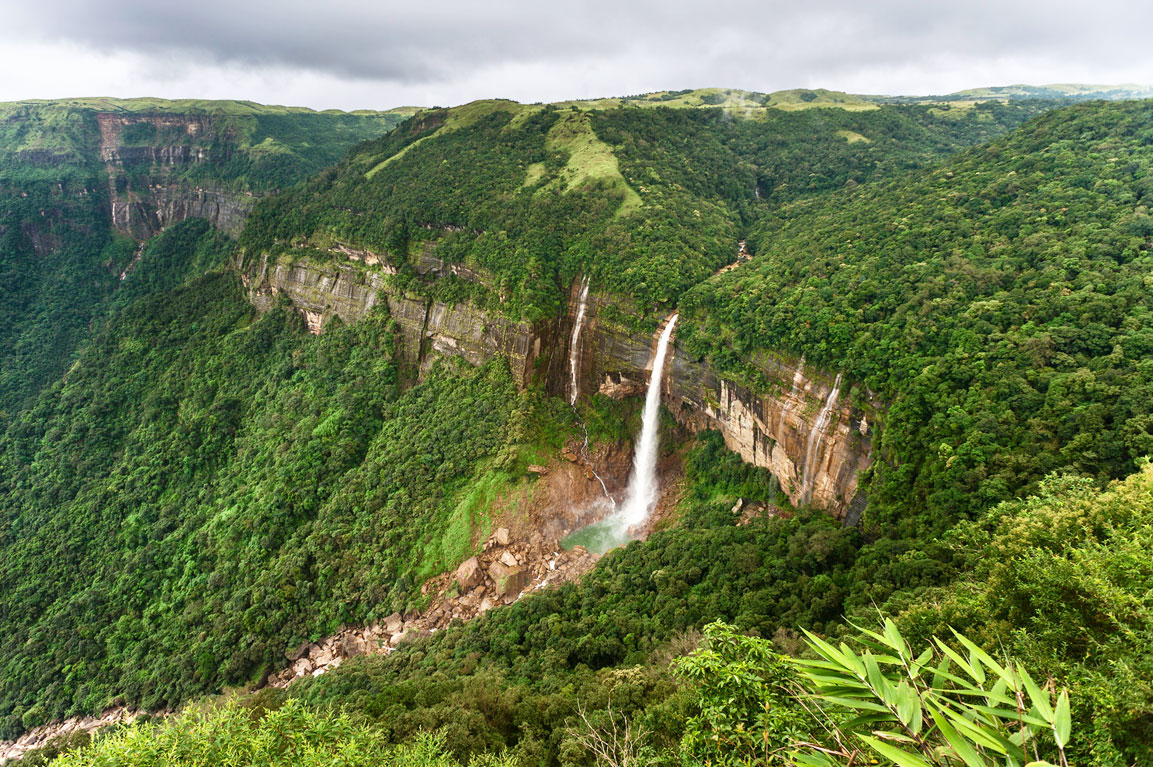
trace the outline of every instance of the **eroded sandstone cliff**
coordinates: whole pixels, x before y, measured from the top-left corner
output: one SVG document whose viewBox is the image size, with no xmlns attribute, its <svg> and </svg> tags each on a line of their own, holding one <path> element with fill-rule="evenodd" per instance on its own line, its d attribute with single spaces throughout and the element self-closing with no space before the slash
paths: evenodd
<svg viewBox="0 0 1153 767">
<path fill-rule="evenodd" d="M 675 347 L 665 382 L 665 404 L 681 424 L 694 431 L 713 429 L 721 431 L 727 445 L 747 462 L 770 469 L 793 504 L 812 503 L 853 524 L 866 503 L 859 480 L 872 461 L 873 425 L 879 408 L 876 403 L 856 401 L 842 392 L 838 376 L 769 354 L 749 361 L 762 372 L 766 384 L 758 393 L 719 374 L 705 362 L 696 360 Z M 383 255 L 357 251 L 350 255 L 339 249 L 333 254 L 348 256 L 349 261 L 318 264 L 306 260 L 272 263 L 264 256 L 239 264 L 254 305 L 265 311 L 284 294 L 304 316 L 310 330 L 318 334 L 333 316 L 353 323 L 384 300 L 399 329 L 399 354 L 412 368 L 421 370 L 439 355 L 459 356 L 476 365 L 499 354 L 505 356 L 521 385 L 542 380 L 557 395 L 571 395 L 568 348 L 576 315 L 576 284 L 569 312 L 561 321 L 533 324 L 509 319 L 466 302 L 450 305 L 402 292 L 389 277 L 395 273 Z M 590 294 L 579 344 L 577 380 L 581 397 L 600 392 L 615 398 L 644 393 L 656 339 L 631 330 L 607 318 L 626 314 L 632 308 L 613 296 Z"/>
<path fill-rule="evenodd" d="M 387 302 L 389 314 L 398 326 L 398 354 L 409 368 L 423 372 L 438 356 L 457 356 L 477 365 L 498 355 L 508 358 L 515 379 L 524 387 L 533 380 L 539 359 L 546 366 L 555 330 L 553 322 L 529 323 L 508 318 L 466 303 L 449 304 L 406 292 L 389 279 L 395 272 L 384 256 L 359 250 L 349 263 L 318 264 L 307 260 L 273 263 L 264 255 L 247 263 L 243 259 L 238 263 L 253 304 L 263 312 L 272 307 L 280 295 L 285 295 L 302 314 L 311 332 L 320 333 L 333 316 L 350 323 L 359 320 L 381 301 Z M 377 264 L 368 270 L 351 261 Z"/>
<path fill-rule="evenodd" d="M 96 115 L 100 135 L 99 153 L 108 175 L 110 212 L 113 227 L 120 232 L 141 240 L 151 237 L 167 226 L 192 217 L 206 218 L 218 228 L 235 236 L 255 201 L 253 193 L 190 183 L 179 177 L 191 165 L 226 162 L 232 136 L 208 115 L 168 115 L 100 113 Z M 125 131 L 142 127 L 159 138 L 146 145 L 133 145 L 125 140 Z"/>
</svg>

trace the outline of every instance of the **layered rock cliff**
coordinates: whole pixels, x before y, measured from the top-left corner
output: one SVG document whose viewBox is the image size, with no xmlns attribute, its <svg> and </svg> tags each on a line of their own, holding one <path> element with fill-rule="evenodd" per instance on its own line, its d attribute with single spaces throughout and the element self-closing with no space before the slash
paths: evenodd
<svg viewBox="0 0 1153 767">
<path fill-rule="evenodd" d="M 809 503 L 824 508 L 849 523 L 855 523 L 866 501 L 859 489 L 860 477 L 872 462 L 872 436 L 877 404 L 840 396 L 840 378 L 781 358 L 766 356 L 750 361 L 763 373 L 766 391 L 756 392 L 716 373 L 709 365 L 674 347 L 664 387 L 666 405 L 681 424 L 693 431 L 715 429 L 721 432 L 727 445 L 749 463 L 770 469 L 793 504 Z M 560 321 L 535 324 L 515 321 L 468 303 L 451 305 L 404 293 L 395 286 L 384 255 L 342 250 L 350 261 L 320 264 L 304 260 L 271 264 L 266 256 L 239 265 L 254 305 L 265 311 L 282 295 L 290 299 L 315 334 L 334 316 L 353 323 L 383 300 L 399 328 L 400 355 L 412 368 L 422 369 L 439 355 L 455 355 L 477 364 L 497 355 L 505 356 L 521 385 L 542 380 L 555 394 L 570 395 L 572 383 L 567 368 L 576 309 L 576 286 L 567 316 Z M 600 392 L 616 398 L 644 394 L 657 338 L 637 333 L 606 318 L 628 312 L 630 307 L 611 296 L 590 294 L 579 342 L 577 381 L 581 397 Z M 377 263 L 369 270 L 362 263 Z"/>
<path fill-rule="evenodd" d="M 528 323 L 514 320 L 466 303 L 449 304 L 400 290 L 390 278 L 395 272 L 382 255 L 342 248 L 338 253 L 375 266 L 368 270 L 352 263 L 319 264 L 304 260 L 271 264 L 266 256 L 238 264 L 253 303 L 261 312 L 271 308 L 282 294 L 302 313 L 311 332 L 319 333 L 334 316 L 345 322 L 356 322 L 382 301 L 387 303 L 389 313 L 398 326 L 399 356 L 411 368 L 422 372 L 439 356 L 457 356 L 477 365 L 496 356 L 506 357 L 515 378 L 525 387 L 533 380 L 539 359 L 545 366 L 553 346 L 548 342 L 555 334 L 555 322 Z"/>
<path fill-rule="evenodd" d="M 793 504 L 812 503 L 851 523 L 856 523 L 867 499 L 859 490 L 859 478 L 872 462 L 872 421 L 878 405 L 839 396 L 840 379 L 826 372 L 805 367 L 803 360 L 793 362 L 767 355 L 750 361 L 763 373 L 768 393 L 758 393 L 716 373 L 707 363 L 695 360 L 675 344 L 664 386 L 664 403 L 680 423 L 694 431 L 716 429 L 722 433 L 727 446 L 749 463 L 770 469 Z M 582 396 L 598 391 L 614 398 L 643 394 L 651 367 L 656 338 L 635 334 L 598 316 L 629 311 L 611 296 L 590 295 L 581 361 Z"/>
<path fill-rule="evenodd" d="M 99 154 L 107 172 L 112 225 L 116 230 L 140 240 L 149 238 L 167 226 L 192 217 L 205 218 L 218 228 L 235 236 L 256 199 L 251 192 L 191 184 L 178 178 L 189 166 L 227 162 L 234 138 L 226 127 L 220 127 L 210 115 L 170 115 L 98 113 L 96 117 L 100 134 Z M 147 145 L 133 145 L 125 140 L 126 131 L 142 129 L 155 138 Z"/>
</svg>

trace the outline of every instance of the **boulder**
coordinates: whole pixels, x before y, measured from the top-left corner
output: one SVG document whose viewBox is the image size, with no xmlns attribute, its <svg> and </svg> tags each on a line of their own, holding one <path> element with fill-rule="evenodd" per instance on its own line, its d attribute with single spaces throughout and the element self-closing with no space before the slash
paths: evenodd
<svg viewBox="0 0 1153 767">
<path fill-rule="evenodd" d="M 548 474 L 548 469 L 544 466 L 540 465 L 530 464 L 527 468 L 528 472 L 543 476 Z"/>
<path fill-rule="evenodd" d="M 401 630 L 403 623 L 401 615 L 395 612 L 387 617 L 382 624 L 384 632 L 391 635 L 397 633 Z"/>
<path fill-rule="evenodd" d="M 366 644 L 364 640 L 358 636 L 351 635 L 344 638 L 340 643 L 340 654 L 344 657 L 354 657 L 366 653 Z"/>
<path fill-rule="evenodd" d="M 498 560 L 489 564 L 487 571 L 489 577 L 497 587 L 499 592 L 499 584 L 507 575 L 510 568 L 502 562 Z"/>
<path fill-rule="evenodd" d="M 510 539 L 510 533 L 507 528 L 501 527 L 494 532 L 493 537 L 500 546 L 508 546 Z"/>
<path fill-rule="evenodd" d="M 514 556 L 512 552 L 505 550 L 500 557 L 500 562 L 509 567 L 516 567 L 519 563 L 518 559 Z"/>
<path fill-rule="evenodd" d="M 483 573 L 478 558 L 474 556 L 468 559 L 459 566 L 456 571 L 455 577 L 462 591 L 467 591 L 472 589 L 481 584 L 483 580 Z"/>
<path fill-rule="evenodd" d="M 496 593 L 501 596 L 506 597 L 518 594 L 524 590 L 528 585 L 529 581 L 529 576 L 528 572 L 518 567 L 508 568 L 504 575 L 500 580 L 496 580 Z"/>
</svg>

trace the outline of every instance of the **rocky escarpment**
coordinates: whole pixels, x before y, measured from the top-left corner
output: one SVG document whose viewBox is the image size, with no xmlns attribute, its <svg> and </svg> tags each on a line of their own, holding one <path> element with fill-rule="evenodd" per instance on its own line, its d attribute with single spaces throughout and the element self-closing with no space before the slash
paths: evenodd
<svg viewBox="0 0 1153 767">
<path fill-rule="evenodd" d="M 399 328 L 399 357 L 411 369 L 422 371 L 439 356 L 458 356 L 476 365 L 499 355 L 507 358 L 516 381 L 523 387 L 532 381 L 538 364 L 546 364 L 556 323 L 516 321 L 468 303 L 452 304 L 405 292 L 389 278 L 396 273 L 384 255 L 339 246 L 333 253 L 350 261 L 320 264 L 305 260 L 271 263 L 266 255 L 245 262 L 243 255 L 238 264 L 252 303 L 261 311 L 268 311 L 283 294 L 303 315 L 310 330 L 318 334 L 333 316 L 352 323 L 364 316 L 383 300 Z M 376 265 L 370 269 L 364 269 L 352 261 Z"/>
<path fill-rule="evenodd" d="M 113 226 L 120 232 L 141 240 L 151 237 L 165 227 L 191 217 L 205 218 L 218 228 L 231 234 L 237 234 L 255 201 L 253 193 L 192 184 L 176 177 L 192 165 L 227 162 L 232 137 L 208 115 L 163 115 L 98 113 L 96 117 L 100 134 L 99 153 L 108 175 L 110 212 Z M 142 129 L 159 138 L 147 145 L 134 145 L 125 142 L 126 131 Z"/>
<path fill-rule="evenodd" d="M 859 490 L 860 476 L 872 462 L 872 439 L 878 404 L 841 395 L 839 377 L 805 366 L 803 360 L 793 361 L 766 355 L 750 361 L 763 375 L 765 385 L 757 392 L 720 374 L 675 346 L 665 381 L 665 404 L 680 423 L 692 430 L 717 429 L 729 447 L 750 463 L 770 469 L 793 504 L 813 503 L 854 524 L 867 500 Z M 302 312 L 311 331 L 319 333 L 332 316 L 353 323 L 383 300 L 400 328 L 400 356 L 410 365 L 421 369 L 438 355 L 457 355 L 476 365 L 497 355 L 506 356 L 520 385 L 543 380 L 554 393 L 571 396 L 571 378 L 566 368 L 578 287 L 565 320 L 533 324 L 512 320 L 465 302 L 451 305 L 404 293 L 393 284 L 386 256 L 340 247 L 333 254 L 350 259 L 321 265 L 301 260 L 291 263 L 270 263 L 265 256 L 240 265 L 253 304 L 265 311 L 283 294 Z M 600 392 L 615 398 L 644 394 L 656 340 L 607 319 L 627 314 L 632 307 L 610 296 L 590 294 L 579 344 L 577 380 L 581 397 Z M 376 262 L 377 266 L 367 270 L 360 264 Z"/>
<path fill-rule="evenodd" d="M 840 396 L 840 378 L 805 366 L 803 360 L 793 362 L 766 355 L 749 361 L 762 373 L 768 393 L 758 393 L 718 374 L 707 363 L 693 359 L 682 349 L 675 346 L 664 386 L 664 403 L 680 423 L 695 431 L 714 428 L 722 433 L 727 446 L 749 463 L 770 469 L 793 504 L 812 503 L 853 524 L 858 519 L 867 498 L 859 491 L 859 478 L 872 461 L 872 426 L 878 405 Z M 597 317 L 629 310 L 611 297 L 595 294 L 589 297 L 587 341 L 580 357 L 584 364 L 579 376 L 585 395 L 598 391 L 615 398 L 643 393 L 652 361 L 656 337 L 646 337 Z"/>
</svg>

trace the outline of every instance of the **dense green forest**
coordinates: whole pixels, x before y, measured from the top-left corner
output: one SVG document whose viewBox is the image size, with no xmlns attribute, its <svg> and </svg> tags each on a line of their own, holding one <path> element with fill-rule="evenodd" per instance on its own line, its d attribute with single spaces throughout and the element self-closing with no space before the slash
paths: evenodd
<svg viewBox="0 0 1153 767">
<path fill-rule="evenodd" d="M 0 619 L 4 626 L 3 714 L 7 733 L 76 711 L 97 709 L 117 694 L 151 708 L 175 705 L 192 694 L 247 680 L 261 668 L 283 662 L 283 650 L 349 623 L 363 623 L 419 601 L 422 578 L 454 564 L 468 551 L 441 540 L 456 492 L 506 445 L 508 420 L 533 404 L 529 395 L 517 395 L 505 364 L 497 360 L 475 371 L 447 364 L 404 394 L 397 389 L 389 318 L 383 313 L 313 339 L 287 307 L 256 318 L 232 273 L 212 272 L 168 293 L 141 298 L 119 314 L 92 343 L 69 374 L 18 419 L 0 441 L 3 508 L 0 512 Z M 210 252 L 218 236 L 192 220 L 169 230 L 146 252 L 138 278 L 154 264 L 170 274 L 172 247 Z M 515 455 L 501 464 L 515 473 Z"/>
<path fill-rule="evenodd" d="M 744 120 L 731 109 L 478 103 L 417 113 L 383 137 L 357 143 L 335 167 L 359 127 L 352 116 L 332 116 L 336 140 L 320 150 L 294 111 L 240 103 L 219 109 L 232 148 L 200 146 L 220 162 L 181 169 L 179 183 L 212 183 L 256 193 L 278 190 L 260 200 L 237 240 L 190 218 L 140 245 L 110 230 L 108 176 L 87 148 L 99 133 L 90 103 L 76 103 L 42 118 L 36 130 L 53 139 L 48 154 L 27 154 L 49 138 L 1 133 L 22 176 L 0 176 L 4 317 L 14 325 L 0 335 L 0 737 L 117 702 L 156 711 L 233 688 L 259 685 L 301 644 L 429 603 L 426 580 L 451 570 L 488 534 L 475 491 L 531 494 L 540 466 L 571 440 L 627 449 L 639 404 L 592 396 L 575 409 L 548 393 L 545 370 L 525 389 L 499 355 L 475 366 L 451 355 L 402 369 L 399 326 L 380 300 L 362 321 L 331 319 L 317 337 L 285 296 L 262 315 L 251 306 L 237 258 L 341 260 L 336 245 L 366 248 L 382 255 L 398 273 L 388 278 L 389 291 L 469 301 L 519 319 L 541 320 L 563 315 L 573 277 L 588 275 L 636 315 L 605 318 L 651 330 L 655 318 L 677 308 L 679 347 L 754 391 L 772 393 L 750 362 L 760 351 L 844 374 L 846 397 L 877 404 L 869 505 L 857 528 L 814 508 L 791 508 L 767 470 L 744 464 L 715 431 L 692 434 L 666 419 L 664 458 L 681 470 L 674 511 L 645 541 L 610 552 L 580 582 L 534 593 L 476 619 L 402 644 L 392 654 L 361 656 L 286 689 L 263 689 L 206 701 L 166 720 L 121 728 L 60 758 L 59 764 L 386 764 L 576 766 L 612 762 L 596 752 L 598 738 L 619 735 L 637 765 L 858 764 L 861 755 L 907 765 L 884 748 L 944 749 L 937 765 L 1023 763 L 997 727 L 1030 731 L 1021 759 L 1123 767 L 1153 760 L 1145 735 L 1153 727 L 1151 669 L 1142 649 L 1151 632 L 1153 578 L 1145 553 L 1153 514 L 1153 330 L 1149 329 L 1153 115 L 1147 102 L 1052 107 L 1042 100 L 949 107 L 765 109 Z M 961 710 L 974 690 L 1011 708 L 972 712 L 992 734 L 965 745 L 965 726 L 933 718 Z M 476 283 L 420 276 L 421 259 L 466 264 Z M 125 131 L 123 146 L 160 147 L 170 140 L 162 123 Z M 746 237 L 752 259 L 720 275 Z M 129 185 L 144 183 L 155 168 L 126 169 Z M 1005 686 L 987 689 L 983 675 L 1000 676 Z"/>
<path fill-rule="evenodd" d="M 1135 459 L 1153 453 L 1153 380 L 1149 366 L 1153 219 L 1148 212 L 1153 115 L 1147 101 L 1072 107 L 1043 115 L 1012 134 L 935 167 L 862 189 L 790 204 L 767 217 L 749 237 L 755 261 L 694 288 L 681 304 L 686 317 L 678 336 L 682 345 L 753 386 L 763 385 L 745 361 L 758 349 L 792 352 L 816 365 L 843 371 L 858 397 L 868 392 L 888 403 L 876 472 L 870 484 L 870 517 L 875 523 L 937 531 L 1000 500 L 1033 491 L 1046 473 L 1066 469 L 1104 481 L 1133 472 Z"/>
<path fill-rule="evenodd" d="M 1040 679 L 1054 672 L 1073 700 L 1069 763 L 1114 765 L 1143 764 L 1150 756 L 1145 736 L 1153 716 L 1142 639 L 1153 629 L 1147 606 L 1153 575 L 1146 560 L 1153 482 L 1150 466 L 1102 494 L 1083 478 L 1053 477 L 1035 498 L 999 505 L 977 520 L 960 525 L 935 546 L 898 555 L 884 541 L 868 544 L 822 515 L 757 520 L 735 527 L 728 506 L 733 497 L 763 497 L 773 489 L 762 470 L 752 469 L 721 449 L 716 435 L 705 435 L 693 449 L 685 507 L 701 515 L 687 530 L 671 530 L 613 553 L 579 585 L 539 594 L 459 628 L 402 646 L 391 655 L 355 658 L 323 677 L 239 698 L 239 705 L 253 717 L 287 706 L 302 747 L 321 735 L 309 713 L 337 708 L 359 725 L 327 731 L 342 739 L 370 738 L 378 754 L 437 732 L 442 746 L 462 760 L 502 751 L 515 764 L 589 764 L 588 732 L 628 721 L 641 738 L 643 764 L 775 764 L 785 753 L 766 759 L 762 735 L 770 732 L 774 748 L 800 742 L 834 746 L 824 726 L 852 727 L 850 711 L 833 706 L 816 719 L 789 654 L 804 654 L 808 643 L 794 627 L 806 625 L 847 641 L 861 635 L 841 621 L 845 610 L 863 627 L 875 623 L 877 587 L 893 592 L 884 604 L 915 648 L 955 627 L 998 656 L 1007 651 Z M 192 711 L 156 740 L 194 755 L 245 742 L 250 726 L 233 704 L 207 716 Z M 131 730 L 76 755 L 76 764 L 121 753 L 132 742 L 142 765 L 162 747 L 145 745 L 152 732 Z M 232 721 L 226 735 L 203 744 L 204 721 Z M 736 627 L 697 633 L 709 616 L 722 616 Z"/>
<path fill-rule="evenodd" d="M 603 287 L 637 299 L 642 312 L 673 305 L 680 294 L 735 258 L 738 238 L 765 207 L 899 173 L 1009 130 L 1050 105 L 1040 102 L 946 110 L 923 107 L 889 107 L 863 112 L 832 110 L 769 113 L 755 120 L 739 120 L 719 109 L 626 108 L 591 112 L 497 101 L 421 113 L 384 138 L 356 147 L 345 161 L 297 189 L 258 204 L 241 239 L 242 248 L 255 253 L 269 252 L 289 258 L 327 258 L 323 251 L 335 242 L 375 250 L 403 270 L 428 240 L 435 242 L 437 257 L 479 269 L 490 302 L 511 316 L 533 319 L 556 315 L 578 270 L 593 276 Z"/>
<path fill-rule="evenodd" d="M 100 149 L 105 141 L 99 121 L 102 117 L 127 122 L 113 146 L 121 158 L 113 185 L 120 197 L 135 198 L 155 183 L 180 188 L 191 198 L 201 186 L 226 189 L 238 194 L 264 193 L 292 184 L 339 160 L 351 145 L 386 132 L 403 118 L 399 113 L 321 113 L 232 102 L 92 99 L 63 102 L 17 102 L 0 105 L 0 424 L 32 401 L 37 393 L 74 363 L 77 350 L 106 311 L 138 249 L 136 242 L 111 230 L 109 173 Z M 196 133 L 187 131 L 186 123 L 197 123 Z"/>
</svg>

